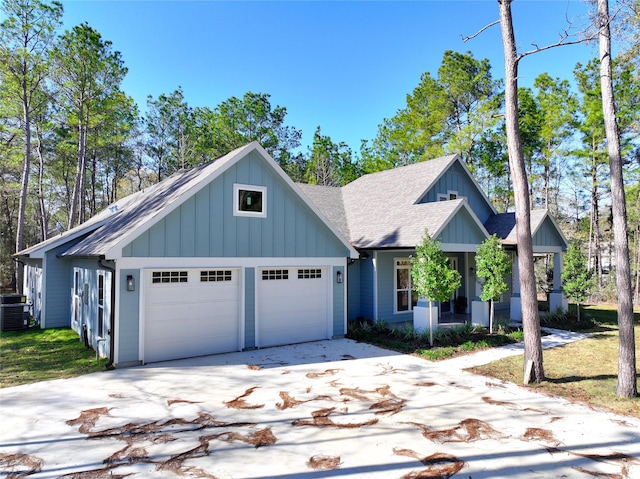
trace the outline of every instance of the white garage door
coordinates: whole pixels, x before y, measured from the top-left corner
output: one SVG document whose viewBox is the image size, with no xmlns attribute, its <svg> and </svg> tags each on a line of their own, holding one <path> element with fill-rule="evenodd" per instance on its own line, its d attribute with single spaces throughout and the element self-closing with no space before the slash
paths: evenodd
<svg viewBox="0 0 640 479">
<path fill-rule="evenodd" d="M 239 269 L 190 269 L 188 270 L 165 270 L 147 271 L 145 279 L 145 298 L 144 361 L 149 362 L 199 356 L 217 353 L 235 351 L 239 350 Z"/>
<path fill-rule="evenodd" d="M 330 338 L 328 306 L 328 276 L 326 268 L 270 268 L 261 270 L 258 279 L 258 302 L 257 306 L 258 342 L 259 347 L 296 343 Z"/>
</svg>

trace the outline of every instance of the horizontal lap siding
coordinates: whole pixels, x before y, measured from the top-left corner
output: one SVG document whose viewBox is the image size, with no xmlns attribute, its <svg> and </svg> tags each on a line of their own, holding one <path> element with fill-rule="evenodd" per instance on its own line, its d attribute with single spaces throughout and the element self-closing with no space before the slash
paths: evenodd
<svg viewBox="0 0 640 479">
<path fill-rule="evenodd" d="M 236 164 L 137 238 L 123 249 L 123 255 L 137 257 L 344 257 L 349 255 L 348 249 L 279 176 L 271 170 L 259 155 L 251 154 Z M 238 217 L 233 215 L 233 183 L 263 186 L 267 187 L 267 218 Z"/>
</svg>

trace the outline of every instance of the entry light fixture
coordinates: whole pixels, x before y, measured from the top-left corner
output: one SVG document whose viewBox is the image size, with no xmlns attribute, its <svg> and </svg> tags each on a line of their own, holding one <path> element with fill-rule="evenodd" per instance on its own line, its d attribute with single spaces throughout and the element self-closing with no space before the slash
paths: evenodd
<svg viewBox="0 0 640 479">
<path fill-rule="evenodd" d="M 343 282 L 343 275 L 342 271 L 337 271 L 336 276 L 337 282 L 338 284 L 342 284 Z"/>
<path fill-rule="evenodd" d="M 126 280 L 126 287 L 127 291 L 135 291 L 135 280 L 133 276 L 134 275 L 127 275 Z"/>
</svg>

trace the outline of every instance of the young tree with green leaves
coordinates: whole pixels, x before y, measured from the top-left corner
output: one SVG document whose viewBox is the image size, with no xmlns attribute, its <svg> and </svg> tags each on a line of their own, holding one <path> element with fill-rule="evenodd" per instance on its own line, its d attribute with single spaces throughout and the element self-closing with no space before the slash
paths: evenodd
<svg viewBox="0 0 640 479">
<path fill-rule="evenodd" d="M 482 291 L 480 298 L 484 301 L 490 301 L 490 316 L 489 320 L 490 334 L 493 334 L 494 314 L 494 304 L 508 288 L 504 278 L 511 272 L 511 259 L 507 253 L 502 247 L 501 241 L 496 235 L 492 235 L 483 242 L 478 249 L 476 255 L 476 276 L 482 280 Z"/>
<path fill-rule="evenodd" d="M 450 268 L 448 260 L 441 250 L 439 242 L 432 239 L 426 230 L 421 244 L 416 246 L 416 253 L 411 259 L 411 266 L 412 284 L 419 297 L 427 298 L 429 305 L 430 345 L 433 345 L 433 326 L 432 307 L 434 301 L 449 301 L 453 293 L 461 286 L 461 276 L 459 272 Z"/>
<path fill-rule="evenodd" d="M 572 242 L 569 247 L 564 257 L 564 262 L 562 274 L 562 278 L 563 290 L 568 298 L 574 301 L 577 306 L 577 320 L 580 321 L 580 304 L 586 300 L 595 286 L 595 279 L 592 273 L 588 268 L 587 263 L 587 259 L 577 242 Z"/>
</svg>

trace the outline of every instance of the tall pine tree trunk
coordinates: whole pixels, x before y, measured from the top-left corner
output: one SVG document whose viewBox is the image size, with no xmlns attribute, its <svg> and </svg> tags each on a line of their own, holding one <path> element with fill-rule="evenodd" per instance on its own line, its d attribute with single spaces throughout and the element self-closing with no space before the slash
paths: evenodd
<svg viewBox="0 0 640 479">
<path fill-rule="evenodd" d="M 622 168 L 619 132 L 616 117 L 616 110 L 612 76 L 610 20 L 608 0 L 598 0 L 598 17 L 600 61 L 600 79 L 602 95 L 602 102 L 606 133 L 610 168 L 615 255 L 616 273 L 616 286 L 618 301 L 619 351 L 617 395 L 628 398 L 637 396 L 636 364 L 633 308 L 628 240 L 626 206 Z"/>
<path fill-rule="evenodd" d="M 36 134 L 38 142 L 37 146 L 38 160 L 38 199 L 41 235 L 41 240 L 44 241 L 48 238 L 48 222 L 44 194 L 44 148 L 42 133 L 37 122 L 36 125 Z"/>
<path fill-rule="evenodd" d="M 31 166 L 31 122 L 29 98 L 29 94 L 25 80 L 23 81 L 21 86 L 22 90 L 23 117 L 25 136 L 25 151 L 23 168 L 21 180 L 18 214 L 16 230 L 16 253 L 22 250 L 24 245 L 24 234 L 26 205 L 28 194 L 29 179 Z M 15 288 L 20 294 L 23 290 L 24 270 L 18 262 L 15 267 Z"/>
<path fill-rule="evenodd" d="M 510 170 L 512 174 L 516 212 L 516 221 L 520 288 L 525 351 L 524 356 L 525 362 L 524 383 L 541 382 L 544 378 L 544 373 L 534 265 L 530 218 L 529 191 L 519 127 L 518 100 L 517 94 L 518 58 L 513 27 L 511 9 L 511 0 L 498 0 L 505 61 L 505 117 Z"/>
</svg>

